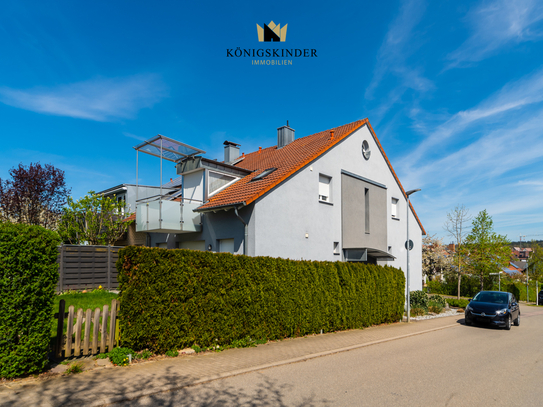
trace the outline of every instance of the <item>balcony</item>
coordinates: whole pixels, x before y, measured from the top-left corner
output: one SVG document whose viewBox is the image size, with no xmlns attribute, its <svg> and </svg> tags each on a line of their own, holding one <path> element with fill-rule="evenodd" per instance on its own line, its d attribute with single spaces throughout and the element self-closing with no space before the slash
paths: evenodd
<svg viewBox="0 0 543 407">
<path fill-rule="evenodd" d="M 201 223 L 201 215 L 192 211 L 203 203 L 200 202 L 177 200 L 169 200 L 157 199 L 152 201 L 138 203 L 136 211 L 136 232 L 142 232 L 165 233 L 175 233 L 173 234 L 183 233 L 200 232 L 202 228 Z"/>
</svg>

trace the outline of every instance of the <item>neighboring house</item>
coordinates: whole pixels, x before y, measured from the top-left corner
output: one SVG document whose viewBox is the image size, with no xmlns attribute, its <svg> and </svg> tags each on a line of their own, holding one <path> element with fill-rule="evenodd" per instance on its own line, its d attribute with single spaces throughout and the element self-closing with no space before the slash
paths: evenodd
<svg viewBox="0 0 543 407">
<path fill-rule="evenodd" d="M 527 263 L 523 262 L 516 261 L 512 262 L 510 261 L 508 266 L 503 268 L 502 270 L 508 274 L 510 275 L 519 274 L 523 274 L 525 271 Z"/>
<path fill-rule="evenodd" d="M 161 200 L 151 199 L 138 202 L 135 231 L 149 233 L 151 247 L 183 248 L 296 259 L 330 261 L 359 261 L 394 266 L 406 270 L 407 255 L 406 248 L 407 216 L 409 212 L 409 233 L 414 245 L 410 255 L 411 290 L 421 289 L 422 273 L 422 236 L 425 231 L 413 208 L 407 208 L 406 194 L 368 120 L 366 119 L 297 139 L 294 130 L 287 125 L 278 129 L 278 145 L 239 156 L 239 144 L 225 142 L 225 162 L 203 158 L 203 151 L 161 136 L 157 136 L 135 147 L 137 151 L 151 154 L 176 163 L 177 172 L 182 178 L 180 191 L 166 196 Z"/>
<path fill-rule="evenodd" d="M 527 261 L 532 253 L 532 249 L 531 248 L 527 248 L 513 247 L 512 252 L 512 257 L 513 257 L 521 261 Z"/>
<path fill-rule="evenodd" d="M 144 186 L 132 184 L 121 184 L 99 192 L 98 193 L 125 203 L 124 213 L 129 216 L 127 220 L 135 220 L 135 213 L 137 200 L 141 198 L 159 197 L 161 191 L 160 187 L 152 186 Z M 117 246 L 137 245 L 150 246 L 150 236 L 144 232 L 136 232 L 134 222 L 128 228 L 126 235 L 114 244 Z M 162 194 L 173 194 L 179 190 L 182 178 L 183 177 L 179 177 L 163 185 Z"/>
</svg>

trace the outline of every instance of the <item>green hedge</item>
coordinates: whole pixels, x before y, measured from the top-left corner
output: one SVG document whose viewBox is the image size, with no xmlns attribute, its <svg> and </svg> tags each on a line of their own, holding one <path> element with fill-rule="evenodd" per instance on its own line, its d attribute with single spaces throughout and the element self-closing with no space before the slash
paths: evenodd
<svg viewBox="0 0 543 407">
<path fill-rule="evenodd" d="M 469 300 L 465 299 L 456 299 L 446 298 L 446 302 L 452 307 L 464 308 L 469 304 Z"/>
<path fill-rule="evenodd" d="M 0 377 L 9 378 L 40 371 L 46 366 L 50 334 L 50 329 L 56 284 L 58 280 L 57 247 L 60 242 L 57 234 L 41 227 L 17 224 L 0 223 Z"/>
<path fill-rule="evenodd" d="M 399 321 L 403 315 L 405 278 L 402 271 L 393 267 L 336 262 L 297 261 L 265 257 L 233 256 L 232 254 L 136 247 L 132 246 L 120 250 L 117 264 L 120 287 L 120 326 L 123 345 L 138 350 L 147 348 L 156 352 L 196 345 L 207 347 L 217 344 L 221 346 L 246 338 L 271 340 L 315 333 L 365 327 L 369 325 Z"/>
<path fill-rule="evenodd" d="M 458 285 L 457 287 L 458 282 L 456 276 L 454 276 L 445 281 L 430 281 L 427 283 L 427 287 L 430 293 L 446 295 L 457 295 Z M 472 297 L 480 291 L 480 281 L 479 276 L 462 275 L 461 280 L 461 296 L 468 297 Z M 496 279 L 490 276 L 484 278 L 483 282 L 485 290 L 492 290 L 493 284 Z M 497 287 L 497 280 L 496 285 Z"/>
</svg>

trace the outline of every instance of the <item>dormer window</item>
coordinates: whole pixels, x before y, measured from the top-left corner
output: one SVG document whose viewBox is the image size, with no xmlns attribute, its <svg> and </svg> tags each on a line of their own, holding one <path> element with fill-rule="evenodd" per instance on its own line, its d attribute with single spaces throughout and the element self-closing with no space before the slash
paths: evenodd
<svg viewBox="0 0 543 407">
<path fill-rule="evenodd" d="M 264 179 L 265 177 L 274 172 L 277 168 L 270 168 L 263 171 L 263 172 L 254 177 L 251 181 L 256 181 Z"/>
<path fill-rule="evenodd" d="M 209 171 L 208 194 L 210 196 L 220 191 L 225 188 L 239 179 L 240 178 L 229 175 L 217 172 Z"/>
</svg>

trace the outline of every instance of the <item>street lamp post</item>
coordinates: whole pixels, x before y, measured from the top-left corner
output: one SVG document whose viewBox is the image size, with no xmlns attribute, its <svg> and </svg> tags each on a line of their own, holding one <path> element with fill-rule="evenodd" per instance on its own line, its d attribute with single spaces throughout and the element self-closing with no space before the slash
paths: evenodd
<svg viewBox="0 0 543 407">
<path fill-rule="evenodd" d="M 409 256 L 411 248 L 409 236 L 409 221 L 410 199 L 410 195 L 416 192 L 421 191 L 421 189 L 415 189 L 406 192 L 407 200 L 407 216 L 406 220 L 407 224 L 407 240 L 406 244 L 407 254 L 407 265 L 406 280 L 407 302 L 407 322 L 410 323 L 410 281 Z"/>
</svg>

